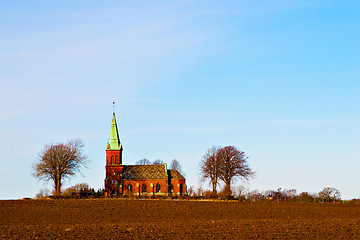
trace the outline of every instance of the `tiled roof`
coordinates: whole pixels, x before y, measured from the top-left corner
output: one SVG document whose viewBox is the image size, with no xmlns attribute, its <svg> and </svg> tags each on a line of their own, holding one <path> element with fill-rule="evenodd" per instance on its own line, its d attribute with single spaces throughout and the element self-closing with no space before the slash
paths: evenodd
<svg viewBox="0 0 360 240">
<path fill-rule="evenodd" d="M 185 179 L 178 171 L 174 169 L 170 169 L 169 171 L 168 169 L 168 174 L 170 178 L 170 179 L 174 179 L 185 180 Z"/>
<path fill-rule="evenodd" d="M 166 170 L 165 165 L 123 165 L 123 179 L 130 179 L 135 180 L 146 179 L 165 179 L 167 178 L 167 174 Z"/>
</svg>

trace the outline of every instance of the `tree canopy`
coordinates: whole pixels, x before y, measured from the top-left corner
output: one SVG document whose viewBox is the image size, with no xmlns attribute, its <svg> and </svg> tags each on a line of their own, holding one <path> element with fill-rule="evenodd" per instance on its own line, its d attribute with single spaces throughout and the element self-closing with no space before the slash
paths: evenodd
<svg viewBox="0 0 360 240">
<path fill-rule="evenodd" d="M 216 188 L 218 179 L 225 183 L 224 194 L 227 196 L 231 196 L 231 182 L 238 178 L 245 180 L 248 180 L 253 177 L 255 173 L 249 166 L 247 160 L 248 158 L 243 151 L 240 150 L 233 146 L 228 146 L 224 147 L 213 147 L 207 150 L 200 164 L 201 174 L 202 180 L 209 179 L 213 187 L 213 194 L 216 194 Z"/>
<path fill-rule="evenodd" d="M 219 147 L 218 147 L 212 146 L 214 147 L 209 148 L 203 156 L 201 162 L 200 161 L 201 180 L 204 181 L 207 179 L 209 179 L 212 186 L 212 190 L 214 195 L 218 194 L 217 193 L 217 188 L 219 177 L 219 162 L 217 157 L 217 153 L 219 149 Z"/>
<path fill-rule="evenodd" d="M 47 182 L 53 180 L 55 192 L 56 196 L 61 194 L 61 188 L 63 179 L 69 178 L 74 175 L 78 172 L 80 172 L 81 168 L 87 166 L 87 156 L 83 154 L 84 143 L 81 140 L 77 139 L 75 140 L 71 140 L 66 143 L 62 143 L 45 145 L 41 152 L 37 154 L 39 158 L 34 162 L 33 166 L 33 176 L 39 179 Z"/>
<path fill-rule="evenodd" d="M 182 168 L 180 162 L 175 159 L 174 158 L 170 164 L 170 169 L 173 169 L 178 171 L 181 175 L 185 177 L 185 174 L 182 170 Z"/>
<path fill-rule="evenodd" d="M 154 161 L 153 164 L 154 165 L 163 165 L 164 163 L 162 160 L 158 159 Z"/>
<path fill-rule="evenodd" d="M 141 159 L 135 163 L 137 164 L 135 165 L 152 165 L 151 161 L 145 158 Z"/>
<path fill-rule="evenodd" d="M 341 198 L 340 191 L 337 189 L 333 187 L 325 187 L 323 190 L 318 193 L 318 197 L 324 202 L 331 202 L 342 199 Z"/>
</svg>

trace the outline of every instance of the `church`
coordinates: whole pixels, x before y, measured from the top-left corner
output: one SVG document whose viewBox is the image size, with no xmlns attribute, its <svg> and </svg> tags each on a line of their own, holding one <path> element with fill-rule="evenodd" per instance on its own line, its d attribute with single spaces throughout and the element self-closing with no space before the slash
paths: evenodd
<svg viewBox="0 0 360 240">
<path fill-rule="evenodd" d="M 110 131 L 109 141 L 106 147 L 106 164 L 105 168 L 106 172 L 105 183 L 105 197 L 122 195 L 133 196 L 178 196 L 187 195 L 185 179 L 176 169 L 167 169 L 167 164 L 159 165 L 123 165 L 123 161 L 122 157 L 123 147 L 120 141 L 115 115 L 115 113 L 113 113 L 112 123 Z"/>
</svg>

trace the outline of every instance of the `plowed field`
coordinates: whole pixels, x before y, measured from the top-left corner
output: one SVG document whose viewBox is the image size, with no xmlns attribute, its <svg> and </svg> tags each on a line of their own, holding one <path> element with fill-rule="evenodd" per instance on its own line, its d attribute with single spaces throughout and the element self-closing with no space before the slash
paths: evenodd
<svg viewBox="0 0 360 240">
<path fill-rule="evenodd" d="M 360 239 L 360 204 L 282 203 L 276 203 L 270 202 L 258 203 L 220 202 L 158 200 L 89 199 L 89 200 L 76 199 L 72 200 L 30 200 L 0 201 L 0 239 L 47 239 L 51 238 L 66 239 L 191 239 L 248 239 L 259 238 L 274 239 L 278 238 L 285 239 L 337 239 L 346 238 Z"/>
</svg>

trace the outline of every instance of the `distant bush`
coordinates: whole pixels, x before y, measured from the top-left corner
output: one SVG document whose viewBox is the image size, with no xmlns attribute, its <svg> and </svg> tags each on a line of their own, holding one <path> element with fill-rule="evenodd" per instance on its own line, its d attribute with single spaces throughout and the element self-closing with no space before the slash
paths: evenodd
<svg viewBox="0 0 360 240">
<path fill-rule="evenodd" d="M 246 200 L 253 202 L 262 201 L 266 200 L 266 198 L 265 194 L 262 193 L 257 190 L 252 190 L 254 191 L 249 191 L 246 195 Z"/>
<path fill-rule="evenodd" d="M 100 188 L 100 189 L 96 191 L 92 188 L 90 188 L 88 184 L 84 183 L 80 183 L 70 187 L 64 190 L 61 196 L 61 197 L 66 198 L 73 198 L 92 197 L 100 197 L 104 196 L 104 189 Z"/>
<path fill-rule="evenodd" d="M 37 199 L 41 199 L 49 197 L 51 194 L 50 190 L 46 188 L 42 189 L 41 188 L 38 194 L 37 193 L 35 198 Z"/>
<path fill-rule="evenodd" d="M 315 202 L 316 200 L 316 196 L 315 194 L 311 194 L 307 192 L 302 192 L 296 199 L 297 202 Z"/>
</svg>

